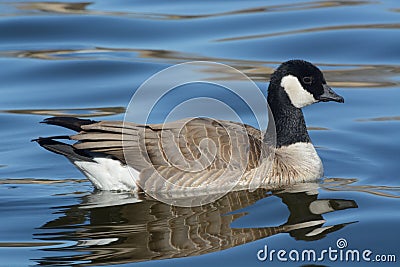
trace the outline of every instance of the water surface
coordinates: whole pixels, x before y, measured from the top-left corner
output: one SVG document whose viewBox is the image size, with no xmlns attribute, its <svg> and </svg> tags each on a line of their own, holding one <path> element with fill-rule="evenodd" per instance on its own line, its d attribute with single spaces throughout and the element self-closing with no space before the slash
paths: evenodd
<svg viewBox="0 0 400 267">
<path fill-rule="evenodd" d="M 0 1 L 0 120 L 1 126 L 0 137 L 0 259 L 5 266 L 51 265 L 75 265 L 88 266 L 114 264 L 141 266 L 257 266 L 270 263 L 257 261 L 256 253 L 266 245 L 272 249 L 317 249 L 335 247 L 338 238 L 346 238 L 349 248 L 369 249 L 378 254 L 396 254 L 399 261 L 398 233 L 399 213 L 400 109 L 398 103 L 400 96 L 400 7 L 397 1 L 173 1 L 152 1 L 39 2 L 29 1 Z M 219 201 L 201 208 L 175 208 L 147 199 L 135 203 L 130 195 L 121 193 L 94 192 L 91 183 L 63 157 L 45 151 L 29 140 L 37 137 L 66 134 L 65 130 L 38 123 L 48 116 L 65 115 L 112 120 L 121 119 L 131 96 L 140 84 L 157 72 L 174 64 L 195 60 L 214 61 L 230 65 L 244 72 L 265 92 L 270 74 L 282 62 L 294 58 L 306 59 L 316 64 L 323 70 L 330 85 L 345 98 L 345 104 L 327 103 L 310 106 L 304 110 L 311 137 L 324 163 L 326 178 L 316 184 L 283 192 L 268 191 L 242 192 L 228 195 Z M 312 263 L 274 261 L 273 265 L 300 266 Z M 328 203 L 332 208 L 311 212 L 319 203 Z M 340 261 L 323 261 L 323 266 L 343 266 Z M 393 267 L 397 263 L 385 263 Z M 352 263 L 362 266 L 366 263 Z"/>
</svg>

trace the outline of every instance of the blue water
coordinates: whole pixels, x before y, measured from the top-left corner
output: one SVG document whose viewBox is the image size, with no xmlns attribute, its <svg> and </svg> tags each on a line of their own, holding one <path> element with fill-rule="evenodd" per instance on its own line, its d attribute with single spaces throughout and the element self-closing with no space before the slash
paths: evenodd
<svg viewBox="0 0 400 267">
<path fill-rule="evenodd" d="M 259 262 L 255 254 L 267 244 L 269 249 L 335 249 L 338 238 L 345 238 L 350 249 L 370 249 L 374 254 L 392 254 L 397 256 L 397 263 L 369 263 L 373 265 L 397 266 L 400 259 L 398 237 L 400 185 L 399 180 L 400 134 L 400 4 L 396 0 L 368 1 L 159 1 L 36 2 L 24 1 L 0 1 L 0 95 L 0 257 L 2 266 L 55 265 L 78 265 L 89 266 L 115 264 L 141 266 L 303 266 L 309 264 L 322 264 L 326 266 L 343 266 L 342 261 L 304 262 Z M 159 71 L 178 63 L 197 60 L 219 62 L 237 68 L 254 80 L 264 93 L 272 70 L 282 62 L 294 57 L 311 61 L 322 69 L 330 86 L 345 98 L 345 104 L 327 103 L 314 105 L 303 109 L 312 140 L 324 164 L 326 178 L 318 183 L 314 189 L 296 192 L 248 192 L 240 196 L 232 195 L 201 211 L 178 209 L 171 212 L 170 207 L 148 200 L 134 204 L 128 194 L 94 192 L 91 183 L 64 158 L 44 150 L 30 140 L 40 136 L 61 135 L 67 133 L 63 129 L 39 124 L 46 116 L 67 115 L 92 118 L 98 120 L 121 120 L 133 93 L 144 81 Z M 167 246 L 169 233 L 185 235 L 188 228 L 210 236 L 213 226 L 222 229 L 220 235 L 229 245 L 198 246 L 181 254 Z M 236 229 L 273 228 L 275 232 L 241 242 Z M 335 211 L 325 212 L 321 215 L 310 213 L 309 205 L 317 200 L 329 200 Z M 317 221 L 319 224 L 298 229 L 286 228 L 300 223 Z M 154 121 L 163 119 L 161 112 L 152 117 Z M 233 199 L 249 199 L 233 206 Z M 352 265 L 364 266 L 365 262 L 351 262 Z"/>
</svg>

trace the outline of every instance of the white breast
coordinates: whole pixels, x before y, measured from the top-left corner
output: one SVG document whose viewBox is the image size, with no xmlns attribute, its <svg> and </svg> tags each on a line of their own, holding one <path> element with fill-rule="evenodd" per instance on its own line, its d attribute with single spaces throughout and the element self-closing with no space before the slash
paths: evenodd
<svg viewBox="0 0 400 267">
<path fill-rule="evenodd" d="M 276 149 L 274 162 L 269 175 L 269 183 L 274 184 L 288 184 L 302 182 L 312 181 L 322 177 L 323 175 L 323 167 L 322 162 L 315 149 L 311 143 L 300 142 L 293 144 Z"/>
</svg>

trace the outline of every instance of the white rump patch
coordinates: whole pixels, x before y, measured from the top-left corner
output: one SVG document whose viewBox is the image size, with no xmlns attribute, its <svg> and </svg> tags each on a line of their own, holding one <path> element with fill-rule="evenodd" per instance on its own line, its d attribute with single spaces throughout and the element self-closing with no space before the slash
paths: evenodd
<svg viewBox="0 0 400 267">
<path fill-rule="evenodd" d="M 138 187 L 136 183 L 136 178 L 138 180 L 139 172 L 126 165 L 124 165 L 118 160 L 110 158 L 104 157 L 96 157 L 92 159 L 96 162 L 80 161 L 75 161 L 73 162 L 85 175 L 92 183 L 96 188 L 102 190 L 129 191 L 138 192 Z"/>
<path fill-rule="evenodd" d="M 290 100 L 295 107 L 300 108 L 301 108 L 314 103 L 318 101 L 313 97 L 313 95 L 303 88 L 297 77 L 296 77 L 292 75 L 288 75 L 283 77 L 281 81 L 281 85 L 284 89 L 288 95 Z"/>
</svg>

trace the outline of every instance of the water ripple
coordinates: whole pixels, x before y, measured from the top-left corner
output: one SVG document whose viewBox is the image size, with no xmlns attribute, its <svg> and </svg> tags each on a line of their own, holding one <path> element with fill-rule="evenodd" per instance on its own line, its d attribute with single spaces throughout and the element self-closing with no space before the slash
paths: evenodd
<svg viewBox="0 0 400 267">
<path fill-rule="evenodd" d="M 75 116 L 84 117 L 98 117 L 115 115 L 122 114 L 126 111 L 124 107 L 100 107 L 98 108 L 79 108 L 57 109 L 26 109 L 4 110 L 0 110 L 0 113 L 23 114 L 37 115 L 46 116 L 64 116 L 77 117 Z"/>
<path fill-rule="evenodd" d="M 287 4 L 259 6 L 250 8 L 235 9 L 233 10 L 211 13 L 210 11 L 202 14 L 163 13 L 141 12 L 111 11 L 101 11 L 87 8 L 93 4 L 93 2 L 77 2 L 73 3 L 55 2 L 21 2 L 13 4 L 17 10 L 21 11 L 26 15 L 36 15 L 45 13 L 56 14 L 77 14 L 96 15 L 109 16 L 128 17 L 149 19 L 156 20 L 179 20 L 198 19 L 214 17 L 220 17 L 236 15 L 257 13 L 274 12 L 279 12 L 298 11 L 325 8 L 330 8 L 347 6 L 368 5 L 368 4 L 377 3 L 373 1 L 324 1 L 304 2 Z M 5 14 L 9 16 L 16 15 L 18 14 Z"/>
<path fill-rule="evenodd" d="M 258 39 L 265 38 L 281 36 L 290 35 L 294 35 L 307 33 L 324 32 L 343 30 L 366 29 L 370 30 L 371 29 L 400 29 L 400 24 L 396 23 L 385 23 L 383 24 L 369 24 L 347 25 L 328 26 L 320 27 L 316 27 L 304 29 L 299 29 L 287 31 L 270 33 L 243 36 L 233 37 L 228 38 L 216 39 L 215 42 L 224 42 L 242 40 Z"/>
<path fill-rule="evenodd" d="M 209 57 L 204 55 L 168 50 L 142 49 L 102 47 L 96 47 L 85 49 L 37 50 L 5 51 L 0 52 L 1 56 L 21 58 L 30 58 L 46 60 L 91 60 L 108 59 L 112 60 L 119 59 L 124 61 L 129 60 L 128 53 L 135 54 L 136 58 L 132 55 L 132 60 L 137 61 L 137 57 L 144 60 L 165 62 L 169 64 L 174 64 L 189 61 L 206 61 L 221 62 L 232 66 L 240 70 L 253 79 L 263 81 L 268 80 L 278 62 L 274 61 L 263 61 L 245 60 L 217 57 Z M 330 85 L 337 87 L 356 88 L 363 88 L 367 87 L 374 88 L 380 88 L 398 86 L 400 82 L 396 79 L 400 73 L 400 65 L 344 64 L 332 64 L 321 62 L 315 62 L 318 66 L 330 68 L 324 71 Z M 102 110 L 102 112 L 108 112 L 111 110 Z M 117 112 L 121 112 L 120 108 Z"/>
</svg>

